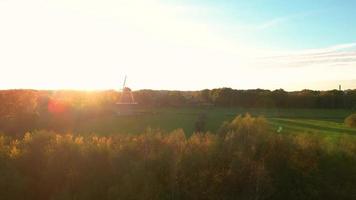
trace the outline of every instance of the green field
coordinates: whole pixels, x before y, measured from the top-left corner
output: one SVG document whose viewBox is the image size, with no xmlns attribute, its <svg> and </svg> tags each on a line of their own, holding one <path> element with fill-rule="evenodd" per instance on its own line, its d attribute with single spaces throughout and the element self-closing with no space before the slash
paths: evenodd
<svg viewBox="0 0 356 200">
<path fill-rule="evenodd" d="M 199 115 L 203 113 L 206 115 L 206 131 L 216 132 L 224 121 L 232 120 L 236 115 L 248 113 L 254 116 L 263 116 L 267 118 L 273 130 L 282 133 L 293 133 L 297 132 L 310 133 L 320 133 L 332 135 L 343 133 L 346 134 L 356 134 L 356 129 L 346 127 L 343 123 L 345 117 L 353 112 L 348 110 L 303 109 L 252 109 L 230 108 L 209 108 L 205 109 L 201 108 L 161 108 L 159 109 L 150 109 L 142 110 L 143 114 L 132 116 L 108 116 L 92 118 L 78 122 L 75 127 L 75 132 L 84 134 L 89 133 L 95 133 L 103 135 L 122 133 L 140 133 L 144 131 L 148 128 L 159 129 L 163 131 L 171 131 L 175 129 L 182 128 L 188 136 L 194 131 L 194 127 Z"/>
</svg>

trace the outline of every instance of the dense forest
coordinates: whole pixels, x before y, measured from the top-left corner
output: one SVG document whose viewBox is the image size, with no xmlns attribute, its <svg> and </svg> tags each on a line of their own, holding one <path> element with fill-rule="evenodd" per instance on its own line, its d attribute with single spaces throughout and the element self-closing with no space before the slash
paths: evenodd
<svg viewBox="0 0 356 200">
<path fill-rule="evenodd" d="M 98 91 L 94 92 L 72 91 L 47 91 L 25 90 L 5 90 L 0 92 L 0 131 L 8 134 L 21 136 L 24 132 L 35 129 L 60 130 L 63 128 L 68 127 L 80 120 L 84 120 L 93 116 L 99 117 L 103 115 L 107 115 L 113 112 L 113 108 L 120 97 L 120 92 L 112 91 Z M 236 90 L 229 88 L 221 88 L 219 89 L 196 91 L 168 91 L 140 90 L 134 92 L 135 99 L 140 107 L 210 107 L 214 106 L 221 107 L 271 108 L 338 108 L 354 110 L 356 107 L 356 90 L 338 91 L 339 90 L 325 91 L 316 91 L 306 90 L 294 92 L 288 92 L 281 90 L 276 90 L 272 91 L 259 89 L 255 90 Z"/>
<path fill-rule="evenodd" d="M 2 200 L 23 199 L 32 200 L 100 199 L 104 200 L 115 199 L 247 199 L 255 200 L 270 199 L 356 199 L 356 138 L 349 135 L 340 136 L 332 142 L 320 135 L 301 134 L 293 135 L 278 134 L 270 131 L 264 118 L 255 118 L 248 116 L 238 116 L 232 121 L 224 124 L 216 134 L 204 133 L 196 133 L 187 138 L 182 130 L 176 130 L 166 135 L 156 130 L 150 130 L 138 135 L 119 134 L 107 137 L 92 136 L 64 135 L 46 131 L 36 131 L 29 133 L 18 139 L 14 139 L 8 136 L 0 136 L 0 196 Z"/>
</svg>

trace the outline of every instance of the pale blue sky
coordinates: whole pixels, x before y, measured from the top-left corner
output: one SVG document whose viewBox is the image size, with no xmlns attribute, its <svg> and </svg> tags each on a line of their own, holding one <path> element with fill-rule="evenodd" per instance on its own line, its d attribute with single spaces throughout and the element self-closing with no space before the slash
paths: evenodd
<svg viewBox="0 0 356 200">
<path fill-rule="evenodd" d="M 304 0 L 285 1 L 279 0 L 246 0 L 241 1 L 223 0 L 216 1 L 208 0 L 169 0 L 163 1 L 151 0 L 0 0 L 0 88 L 69 89 L 119 89 L 125 73 L 129 76 L 129 85 L 134 89 L 171 89 L 192 90 L 208 88 L 227 87 L 242 89 L 256 88 L 296 90 L 307 88 L 314 89 L 334 89 L 341 83 L 345 89 L 356 87 L 356 1 L 348 0 L 341 1 L 329 0 L 308 1 Z"/>
<path fill-rule="evenodd" d="M 245 37 L 263 46 L 268 46 L 273 45 L 279 48 L 293 49 L 316 48 L 320 48 L 346 43 L 351 43 L 356 42 L 356 11 L 356 1 L 352 0 L 319 0 L 315 1 L 305 0 L 296 0 L 292 1 L 280 0 L 251 0 L 245 1 L 223 0 L 218 1 L 200 0 L 181 0 L 170 2 L 182 6 L 187 6 L 187 5 L 206 8 L 207 10 L 211 9 L 210 12 L 203 14 L 196 13 L 195 18 L 203 23 L 215 23 L 222 26 L 228 30 L 235 28 L 253 26 L 261 26 L 262 30 L 254 31 L 246 31 Z"/>
</svg>

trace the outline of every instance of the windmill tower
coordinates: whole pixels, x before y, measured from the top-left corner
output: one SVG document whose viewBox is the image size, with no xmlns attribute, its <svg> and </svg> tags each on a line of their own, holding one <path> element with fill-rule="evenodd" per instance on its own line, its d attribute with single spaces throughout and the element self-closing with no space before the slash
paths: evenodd
<svg viewBox="0 0 356 200">
<path fill-rule="evenodd" d="M 134 113 L 134 108 L 136 107 L 137 103 L 134 98 L 132 91 L 129 87 L 126 86 L 127 76 L 125 76 L 123 86 L 121 91 L 121 95 L 118 102 L 116 104 L 116 113 L 119 115 L 133 115 Z"/>
<path fill-rule="evenodd" d="M 126 84 L 127 76 L 125 76 L 123 85 L 121 95 L 119 101 L 118 100 L 117 104 L 124 104 L 126 105 L 137 104 L 137 102 L 135 102 L 133 94 L 130 88 L 125 86 L 127 85 Z"/>
</svg>

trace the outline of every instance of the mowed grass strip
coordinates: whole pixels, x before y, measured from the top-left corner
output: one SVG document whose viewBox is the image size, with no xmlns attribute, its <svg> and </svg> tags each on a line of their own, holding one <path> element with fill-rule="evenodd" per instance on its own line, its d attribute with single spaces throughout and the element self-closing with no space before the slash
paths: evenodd
<svg viewBox="0 0 356 200">
<path fill-rule="evenodd" d="M 322 120 L 306 119 L 299 119 L 277 118 L 270 118 L 269 121 L 275 128 L 282 127 L 282 131 L 284 128 L 284 132 L 293 132 L 297 131 L 310 132 L 320 132 L 330 134 L 348 134 L 355 135 L 356 137 L 356 129 L 346 127 L 343 123 Z"/>
</svg>

